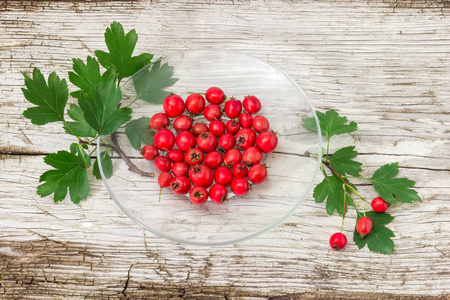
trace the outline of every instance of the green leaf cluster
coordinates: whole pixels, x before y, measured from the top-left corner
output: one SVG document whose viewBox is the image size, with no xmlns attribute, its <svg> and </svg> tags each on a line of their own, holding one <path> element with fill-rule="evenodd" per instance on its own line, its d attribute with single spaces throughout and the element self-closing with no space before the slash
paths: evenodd
<svg viewBox="0 0 450 300">
<path fill-rule="evenodd" d="M 356 186 L 351 183 L 350 179 L 366 180 L 371 182 L 375 191 L 388 203 L 393 204 L 400 202 L 408 203 L 421 200 L 417 193 L 413 188 L 415 182 L 406 178 L 396 178 L 399 172 L 397 163 L 387 164 L 382 166 L 374 172 L 372 177 L 368 178 L 360 177 L 362 164 L 354 159 L 359 155 L 354 146 L 347 146 L 330 153 L 329 146 L 331 136 L 357 131 L 357 125 L 354 121 L 348 122 L 348 118 L 340 116 L 335 110 L 329 110 L 324 113 L 316 112 L 321 133 L 327 140 L 327 147 L 324 152 L 321 164 L 321 168 L 324 178 L 314 189 L 313 197 L 317 203 L 326 202 L 326 211 L 330 216 L 335 212 L 344 217 L 348 206 L 353 206 L 357 213 L 358 219 L 365 215 L 372 219 L 373 225 L 372 232 L 362 239 L 356 231 L 353 240 L 360 249 L 367 245 L 371 251 L 387 254 L 393 254 L 394 244 L 391 238 L 395 236 L 393 232 L 385 226 L 392 221 L 393 217 L 386 213 L 379 213 L 372 211 L 364 213 L 364 200 L 358 192 Z M 302 126 L 306 129 L 318 132 L 318 127 L 314 118 L 302 118 Z M 358 205 L 362 209 L 363 213 L 358 212 Z M 357 198 L 361 204 L 353 201 Z"/>
<path fill-rule="evenodd" d="M 22 114 L 34 124 L 41 125 L 53 122 L 62 122 L 65 132 L 76 137 L 77 143 L 71 144 L 70 151 L 60 151 L 45 156 L 44 162 L 54 168 L 42 174 L 39 181 L 44 182 L 38 186 L 37 193 L 43 197 L 53 194 L 54 202 L 62 201 L 69 191 L 72 202 L 78 203 L 89 194 L 89 183 L 86 170 L 92 167 L 93 174 L 97 179 L 101 178 L 99 165 L 102 165 L 103 175 L 108 179 L 112 174 L 113 166 L 111 157 L 112 149 L 109 144 L 92 165 L 91 156 L 95 151 L 97 139 L 102 136 L 113 134 L 127 122 L 126 133 L 134 148 L 139 149 L 142 143 L 152 143 L 152 135 L 149 130 L 140 130 L 149 124 L 149 120 L 143 118 L 130 122 L 133 110 L 129 107 L 121 107 L 122 93 L 119 86 L 122 79 L 131 76 L 151 63 L 153 55 L 147 52 L 133 57 L 138 37 L 134 29 L 126 33 L 120 23 L 114 21 L 106 30 L 104 37 L 108 52 L 99 50 L 94 52 L 96 57 L 87 56 L 86 62 L 78 58 L 72 58 L 73 71 L 68 71 L 68 79 L 77 88 L 70 93 L 66 80 L 61 78 L 53 71 L 46 80 L 40 69 L 34 68 L 31 78 L 24 71 L 25 86 L 22 90 L 24 96 L 33 106 L 26 109 Z M 177 81 L 173 77 L 173 68 L 166 64 L 162 65 L 156 61 L 153 68 L 147 67 L 149 75 L 142 77 L 139 87 L 144 100 L 155 103 L 161 103 L 160 99 L 166 92 L 162 90 Z M 66 112 L 69 95 L 75 98 L 78 102 L 70 104 Z"/>
</svg>

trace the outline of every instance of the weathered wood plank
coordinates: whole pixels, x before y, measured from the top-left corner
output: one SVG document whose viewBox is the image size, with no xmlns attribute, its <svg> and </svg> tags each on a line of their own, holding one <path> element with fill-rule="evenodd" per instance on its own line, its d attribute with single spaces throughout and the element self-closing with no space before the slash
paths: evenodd
<svg viewBox="0 0 450 300">
<path fill-rule="evenodd" d="M 450 108 L 448 83 L 450 79 L 450 29 L 448 1 L 178 1 L 104 2 L 0 1 L 0 148 L 2 155 L 0 166 L 0 297 L 7 299 L 42 298 L 152 298 L 259 299 L 289 295 L 295 298 L 407 299 L 413 297 L 449 297 L 449 200 Z M 66 201 L 53 205 L 51 197 L 39 198 L 35 193 L 39 175 L 48 168 L 42 161 L 42 155 L 66 148 L 73 140 L 63 132 L 59 125 L 33 126 L 19 114 L 28 106 L 20 91 L 24 81 L 18 71 L 39 67 L 47 74 L 55 70 L 66 79 L 71 57 L 84 57 L 96 49 L 105 49 L 102 38 L 105 27 L 113 20 L 120 21 L 127 29 L 136 28 L 140 38 L 136 52 L 152 51 L 158 56 L 181 50 L 209 47 L 226 48 L 242 51 L 273 63 L 291 75 L 303 88 L 316 107 L 323 109 L 333 108 L 359 124 L 359 132 L 333 140 L 336 148 L 356 143 L 368 176 L 379 166 L 389 162 L 400 161 L 400 175 L 414 179 L 423 202 L 389 209 L 396 218 L 390 227 L 397 233 L 395 256 L 385 256 L 358 250 L 351 242 L 344 252 L 328 251 L 328 236 L 339 228 L 340 217 L 325 215 L 324 204 L 315 204 L 311 196 L 285 224 L 253 240 L 235 246 L 208 248 L 178 245 L 144 231 L 125 216 L 110 198 L 100 181 L 91 186 L 91 197 L 77 206 Z M 354 215 L 349 214 L 344 231 L 350 237 Z M 362 185 L 358 187 L 368 198 L 376 196 L 370 187 Z"/>
<path fill-rule="evenodd" d="M 18 159 L 5 159 L 1 168 L 12 171 L 1 175 L 2 186 L 0 204 L 0 225 L 3 231 L 0 239 L 2 286 L 7 294 L 20 292 L 34 294 L 33 287 L 54 295 L 66 295 L 71 292 L 76 296 L 119 295 L 130 272 L 127 293 L 141 295 L 154 285 L 164 293 L 168 294 L 183 288 L 188 293 L 200 286 L 216 287 L 225 294 L 239 293 L 262 296 L 272 296 L 290 293 L 322 291 L 351 292 L 372 291 L 371 286 L 377 286 L 379 292 L 391 294 L 438 295 L 448 292 L 448 254 L 450 250 L 448 224 L 450 212 L 446 205 L 449 192 L 448 187 L 430 180 L 449 173 L 436 170 L 409 169 L 408 175 L 418 178 L 418 190 L 425 200 L 421 203 L 392 208 L 391 213 L 397 218 L 389 227 L 396 232 L 396 256 L 377 255 L 366 250 L 358 251 L 354 245 L 349 245 L 345 252 L 337 253 L 327 249 L 327 237 L 339 221 L 339 217 L 327 217 L 321 204 L 315 204 L 311 198 L 282 226 L 253 240 L 236 246 L 209 248 L 177 245 L 145 232 L 125 216 L 108 196 L 100 181 L 93 185 L 91 197 L 76 207 L 67 201 L 55 205 L 47 198 L 37 198 L 34 191 L 38 176 L 46 167 L 39 156 Z M 351 236 L 354 215 L 349 215 L 344 232 Z M 371 194 L 371 188 L 360 186 L 362 193 Z"/>
</svg>

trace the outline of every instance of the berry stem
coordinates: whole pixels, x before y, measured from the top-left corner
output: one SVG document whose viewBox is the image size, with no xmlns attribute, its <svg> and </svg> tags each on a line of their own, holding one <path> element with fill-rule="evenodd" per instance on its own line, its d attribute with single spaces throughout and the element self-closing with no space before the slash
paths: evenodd
<svg viewBox="0 0 450 300">
<path fill-rule="evenodd" d="M 327 162 L 328 164 L 329 154 L 330 138 L 327 138 L 327 145 L 325 157 L 326 157 L 325 160 L 326 164 Z"/>
<path fill-rule="evenodd" d="M 346 212 L 346 197 L 347 195 L 346 186 L 347 185 L 343 184 L 344 193 L 343 204 L 344 210 L 343 208 L 342 222 L 340 232 L 342 233 L 344 225 L 344 221 Z"/>
</svg>

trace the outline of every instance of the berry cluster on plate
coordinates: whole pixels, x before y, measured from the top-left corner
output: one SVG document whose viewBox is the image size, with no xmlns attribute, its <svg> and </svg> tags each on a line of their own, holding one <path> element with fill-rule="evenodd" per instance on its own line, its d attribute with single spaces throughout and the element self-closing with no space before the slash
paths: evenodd
<svg viewBox="0 0 450 300">
<path fill-rule="evenodd" d="M 154 138 L 154 145 L 146 145 L 141 149 L 141 153 L 146 160 L 154 160 L 155 167 L 161 172 L 158 178 L 160 188 L 168 187 L 176 194 L 189 194 L 190 201 L 197 205 L 204 204 L 209 198 L 216 203 L 222 203 L 227 200 L 229 189 L 236 195 L 244 195 L 250 190 L 252 185 L 259 184 L 265 181 L 268 174 L 266 166 L 263 162 L 264 154 L 273 152 L 278 144 L 278 139 L 275 133 L 270 130 L 270 124 L 266 117 L 257 114 L 261 108 L 261 103 L 259 99 L 252 95 L 245 97 L 243 101 L 233 98 L 227 98 L 223 90 L 217 87 L 211 87 L 205 92 L 205 97 L 199 93 L 191 93 L 184 101 L 179 95 L 171 94 L 166 97 L 163 103 L 163 112 L 152 115 L 150 123 L 150 127 L 156 131 Z"/>
</svg>

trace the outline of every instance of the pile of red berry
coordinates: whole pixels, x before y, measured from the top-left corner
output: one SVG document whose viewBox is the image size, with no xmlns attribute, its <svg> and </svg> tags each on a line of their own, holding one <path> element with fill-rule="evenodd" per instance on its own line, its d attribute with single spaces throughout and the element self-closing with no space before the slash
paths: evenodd
<svg viewBox="0 0 450 300">
<path fill-rule="evenodd" d="M 261 110 L 261 103 L 256 96 L 247 96 L 242 102 L 234 98 L 227 98 L 222 90 L 216 87 L 211 87 L 205 92 L 205 97 L 197 93 L 190 94 L 185 101 L 178 95 L 172 94 L 166 97 L 163 103 L 164 113 L 157 113 L 151 117 L 150 127 L 157 131 L 154 137 L 154 145 L 146 145 L 141 149 L 141 153 L 145 159 L 154 161 L 156 167 L 161 173 L 158 178 L 160 188 L 168 187 L 176 194 L 185 194 L 189 192 L 190 201 L 197 205 L 205 203 L 209 198 L 216 203 L 222 203 L 227 199 L 229 187 L 235 195 L 243 195 L 247 193 L 253 184 L 261 184 L 268 176 L 267 168 L 263 163 L 263 154 L 273 152 L 278 144 L 278 139 L 275 133 L 269 130 L 269 121 L 263 116 L 255 114 Z M 205 122 L 193 121 L 203 118 Z"/>
</svg>

